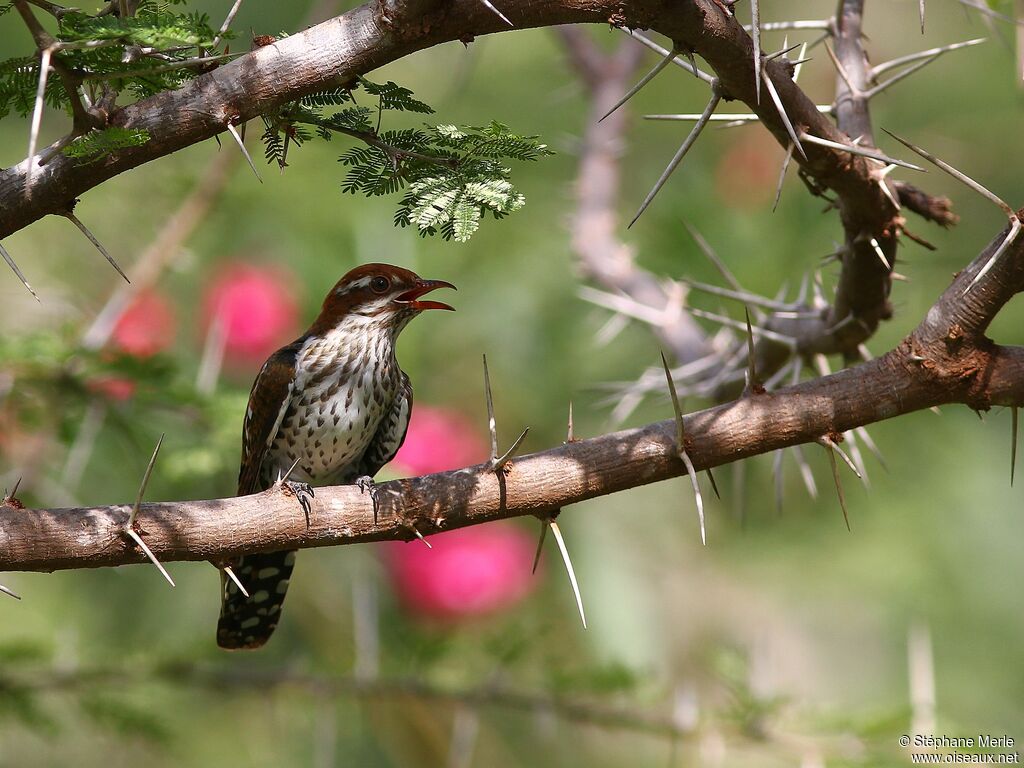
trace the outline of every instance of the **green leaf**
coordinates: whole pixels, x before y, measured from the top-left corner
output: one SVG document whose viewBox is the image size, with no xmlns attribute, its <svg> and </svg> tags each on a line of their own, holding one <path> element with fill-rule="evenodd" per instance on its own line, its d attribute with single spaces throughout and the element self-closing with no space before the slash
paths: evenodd
<svg viewBox="0 0 1024 768">
<path fill-rule="evenodd" d="M 97 17 L 75 12 L 66 13 L 61 18 L 58 37 L 62 42 L 91 41 L 113 41 L 162 49 L 183 46 L 211 47 L 216 34 L 209 25 L 207 15 L 198 13 L 176 14 L 147 4 L 139 9 L 136 16 L 123 19 L 110 16 Z"/>
<path fill-rule="evenodd" d="M 406 189 L 393 219 L 397 227 L 415 226 L 423 237 L 440 233 L 443 238 L 465 243 L 477 231 L 486 212 L 498 219 L 523 207 L 525 198 L 510 181 L 511 172 L 503 160 L 533 161 L 553 153 L 536 136 L 515 134 L 507 125 L 494 121 L 484 126 L 428 125 L 423 129 L 380 130 L 374 123 L 387 111 L 431 113 L 433 108 L 413 97 L 412 91 L 389 81 L 381 85 L 361 78 L 358 82 L 366 93 L 379 98 L 377 111 L 363 105 L 343 106 L 357 101 L 351 89 L 338 88 L 315 92 L 262 116 L 266 127 L 263 138 L 267 160 L 284 165 L 284 157 L 290 142 L 299 145 L 314 135 L 299 126 L 311 126 L 317 136 L 328 141 L 338 132 L 362 141 L 338 157 L 347 170 L 340 189 L 345 193 L 380 196 Z"/>
<path fill-rule="evenodd" d="M 434 113 L 433 108 L 421 101 L 413 98 L 413 92 L 391 81 L 384 84 L 376 84 L 364 79 L 360 78 L 359 82 L 368 94 L 379 96 L 379 106 L 381 110 L 406 111 L 428 114 Z"/>
<path fill-rule="evenodd" d="M 475 204 L 469 199 L 467 194 L 462 194 L 456 203 L 452 212 L 453 237 L 458 242 L 467 242 L 478 229 L 482 213 L 480 206 Z"/>
<path fill-rule="evenodd" d="M 62 150 L 66 156 L 86 162 L 90 162 L 110 153 L 123 148 L 144 145 L 150 138 L 149 132 L 144 129 L 128 129 L 114 126 L 101 130 L 95 130 L 77 138 L 70 144 Z"/>
</svg>

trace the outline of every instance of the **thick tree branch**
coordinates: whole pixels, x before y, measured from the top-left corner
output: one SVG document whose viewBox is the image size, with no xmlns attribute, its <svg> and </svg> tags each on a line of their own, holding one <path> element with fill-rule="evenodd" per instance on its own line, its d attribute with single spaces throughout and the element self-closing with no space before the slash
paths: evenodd
<svg viewBox="0 0 1024 768">
<path fill-rule="evenodd" d="M 380 3 L 370 3 L 297 34 L 262 47 L 184 85 L 115 111 L 110 117 L 110 125 L 147 130 L 151 138 L 144 145 L 120 150 L 87 165 L 60 155 L 35 170 L 31 196 L 26 195 L 27 160 L 0 173 L 0 239 L 48 214 L 64 212 L 76 197 L 120 173 L 224 132 L 228 124 L 243 122 L 296 97 L 345 82 L 396 59 L 438 44 L 509 29 L 478 0 L 452 0 L 428 10 L 413 21 L 397 23 L 380 15 Z M 521 28 L 577 23 L 611 23 L 631 27 L 652 28 L 700 54 L 716 71 L 728 96 L 746 102 L 784 146 L 790 142 L 786 127 L 770 99 L 757 102 L 754 88 L 751 39 L 739 23 L 712 0 L 637 0 L 624 7 L 618 0 L 512 0 L 504 6 L 510 19 Z M 834 190 L 844 202 L 844 221 L 849 231 L 881 234 L 893 223 L 881 189 L 872 179 L 866 159 L 809 144 L 804 169 L 821 184 Z M 765 73 L 772 78 L 792 124 L 815 135 L 840 142 L 845 138 L 792 81 L 786 62 L 766 61 Z"/>
<path fill-rule="evenodd" d="M 516 459 L 504 472 L 494 472 L 486 465 L 380 484 L 378 524 L 370 498 L 354 486 L 318 488 L 308 526 L 295 498 L 275 489 L 247 497 L 143 504 L 138 520 L 148 545 L 160 560 L 217 560 L 252 552 L 413 538 L 415 530 L 427 534 L 515 516 L 543 514 L 581 501 L 681 475 L 686 471 L 675 442 L 676 421 L 669 420 L 580 441 Z M 979 410 L 995 405 L 1024 405 L 1024 347 L 998 347 L 982 335 L 993 317 L 1008 300 L 1024 288 L 1024 239 L 1018 240 L 965 297 L 964 291 L 1004 237 L 1002 232 L 972 264 L 957 276 L 918 328 L 893 351 L 871 362 L 776 392 L 750 395 L 732 402 L 685 417 L 686 451 L 696 469 L 706 469 L 936 405 L 961 402 Z M 34 510 L 0 506 L 0 570 L 47 571 L 142 562 L 143 556 L 123 534 L 131 505 L 88 508 Z"/>
<path fill-rule="evenodd" d="M 882 186 L 889 183 L 877 167 L 869 171 L 879 198 L 876 203 L 877 216 L 889 218 L 880 228 L 862 227 L 857 220 L 863 215 L 860 210 L 850 210 L 850 200 L 840 198 L 839 208 L 846 236 L 841 270 L 830 320 L 832 326 L 851 316 L 858 321 L 849 326 L 847 349 L 852 349 L 873 334 L 879 321 L 891 317 L 892 309 L 888 299 L 891 288 L 890 272 L 896 260 L 898 225 L 896 219 L 898 210 L 885 193 Z M 864 147 L 875 147 L 868 94 L 871 72 L 862 44 L 863 0 L 840 0 L 835 24 L 836 64 L 838 70 L 835 109 L 837 125 L 847 136 L 843 143 L 857 141 Z M 878 251 L 884 256 L 888 266 L 881 261 Z"/>
</svg>

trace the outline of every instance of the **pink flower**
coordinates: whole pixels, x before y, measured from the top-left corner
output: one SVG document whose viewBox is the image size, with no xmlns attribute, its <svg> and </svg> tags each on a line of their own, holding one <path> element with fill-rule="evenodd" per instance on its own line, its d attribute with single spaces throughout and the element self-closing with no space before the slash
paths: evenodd
<svg viewBox="0 0 1024 768">
<path fill-rule="evenodd" d="M 478 463 L 486 459 L 487 449 L 479 433 L 464 416 L 453 410 L 421 405 L 414 405 L 408 431 L 403 445 L 393 461 L 409 474 L 418 475 L 444 471 Z"/>
<path fill-rule="evenodd" d="M 531 536 L 509 523 L 497 522 L 448 532 L 430 537 L 433 549 L 427 549 L 418 542 L 389 544 L 386 549 L 386 563 L 395 589 L 401 601 L 411 612 L 423 618 L 449 622 L 491 614 L 510 607 L 522 600 L 538 582 L 531 572 L 535 543 Z"/>
<path fill-rule="evenodd" d="M 293 277 L 282 269 L 232 262 L 221 267 L 208 286 L 203 299 L 203 328 L 208 330 L 214 318 L 219 316 L 225 335 L 225 356 L 230 362 L 247 363 L 261 363 L 278 348 L 288 342 L 295 333 L 299 313 L 296 300 L 290 287 Z"/>
<path fill-rule="evenodd" d="M 128 400 L 135 394 L 137 387 L 136 382 L 126 377 L 102 375 L 91 378 L 87 384 L 89 390 L 117 402 L 122 402 Z"/>
<path fill-rule="evenodd" d="M 148 358 L 167 349 L 173 344 L 176 333 L 176 319 L 173 306 L 163 295 L 152 290 L 144 290 L 138 294 L 120 315 L 111 334 L 109 348 L 103 355 L 108 359 L 120 355 L 142 359 Z M 137 383 L 128 377 L 110 374 L 102 374 L 92 377 L 87 383 L 88 389 L 113 401 L 127 401 L 136 393 Z"/>
<path fill-rule="evenodd" d="M 165 350 L 173 344 L 176 332 L 176 320 L 174 310 L 169 301 L 156 291 L 141 291 L 120 316 L 111 334 L 111 343 L 114 348 L 132 357 L 145 358 Z"/>
</svg>

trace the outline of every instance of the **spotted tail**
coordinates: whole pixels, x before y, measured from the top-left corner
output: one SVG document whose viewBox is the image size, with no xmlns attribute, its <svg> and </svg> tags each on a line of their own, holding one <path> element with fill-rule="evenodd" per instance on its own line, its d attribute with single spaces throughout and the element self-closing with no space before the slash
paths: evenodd
<svg viewBox="0 0 1024 768">
<path fill-rule="evenodd" d="M 267 642 L 277 625 L 296 557 L 295 550 L 242 556 L 228 563 L 248 592 L 248 599 L 233 581 L 222 573 L 222 605 L 217 630 L 217 642 L 220 647 L 229 650 L 259 648 Z"/>
</svg>

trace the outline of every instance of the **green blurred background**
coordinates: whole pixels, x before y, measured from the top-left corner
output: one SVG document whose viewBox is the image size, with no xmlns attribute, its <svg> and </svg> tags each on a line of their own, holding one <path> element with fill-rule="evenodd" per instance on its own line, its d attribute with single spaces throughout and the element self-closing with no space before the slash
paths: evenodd
<svg viewBox="0 0 1024 768">
<path fill-rule="evenodd" d="M 580 504 L 560 516 L 587 606 L 589 629 L 582 630 L 554 547 L 532 595 L 498 617 L 451 626 L 425 626 L 403 610 L 391 591 L 378 550 L 369 546 L 303 551 L 278 636 L 259 654 L 225 655 L 214 646 L 218 575 L 207 565 L 172 563 L 173 591 L 152 567 L 2 576 L 24 600 L 0 600 L 0 766 L 342 765 L 347 766 L 906 765 L 897 737 L 910 729 L 908 635 L 931 637 L 939 734 L 1024 734 L 1024 621 L 1021 489 L 1009 487 L 1010 414 L 949 407 L 879 424 L 870 430 L 889 463 L 885 472 L 869 456 L 870 490 L 844 475 L 853 532 L 845 530 L 824 452 L 807 449 L 822 494 L 812 502 L 787 456 L 784 510 L 774 509 L 770 455 L 717 471 L 724 498 L 709 501 L 708 546 L 702 548 L 689 484 L 684 478 Z M 415 384 L 417 402 L 459 409 L 486 433 L 479 355 L 488 354 L 502 442 L 531 426 L 526 452 L 561 443 L 571 399 L 579 438 L 612 429 L 603 384 L 635 378 L 660 358 L 656 340 L 637 322 L 604 347 L 594 340 L 609 314 L 582 301 L 568 237 L 578 142 L 589 105 L 554 33 L 543 30 L 504 34 L 420 52 L 371 75 L 407 86 L 437 109 L 436 122 L 480 124 L 493 118 L 544 138 L 558 155 L 513 169 L 528 205 L 506 220 L 485 222 L 468 245 L 421 238 L 391 225 L 395 199 L 342 196 L 337 158 L 348 142 L 313 143 L 291 154 L 286 172 L 261 165 L 262 184 L 240 163 L 214 209 L 158 284 L 178 307 L 177 339 L 145 393 L 111 408 L 77 488 L 56 487 L 89 398 L 75 388 L 46 388 L 47 353 L 34 369 L 41 394 L 26 399 L 60 405 L 61 412 L 32 417 L 4 440 L 0 469 L 7 485 L 30 473 L 19 495 L 29 505 L 130 502 L 158 434 L 168 433 L 147 499 L 212 498 L 233 493 L 244 399 L 255 370 L 226 372 L 210 399 L 190 393 L 203 347 L 198 298 L 219 263 L 232 258 L 285 266 L 294 273 L 306 322 L 337 277 L 361 261 L 388 261 L 458 284 L 457 315 L 420 319 L 403 334 L 398 355 Z M 759 126 L 708 131 L 639 223 L 623 235 L 654 274 L 716 280 L 682 223 L 694 223 L 746 287 L 771 296 L 815 267 L 842 236 L 838 221 L 789 173 L 777 213 L 770 208 L 782 152 Z M 1016 205 L 1024 198 L 1017 148 L 1023 127 L 1010 25 L 987 26 L 953 0 L 930 0 L 926 36 L 918 32 L 917 1 L 867 3 L 867 46 L 873 61 L 986 34 L 988 44 L 949 54 L 873 102 L 873 120 L 941 156 Z M 7 350 L 40 335 L 74 340 L 105 303 L 118 278 L 70 223 L 50 217 L 3 241 L 44 300 L 37 305 L 10 273 L 0 271 L 0 308 Z M 946 284 L 1004 225 L 998 210 L 935 170 L 911 179 L 929 192 L 952 196 L 963 222 L 947 232 L 910 218 L 907 226 L 939 246 L 935 253 L 910 244 L 900 250 L 894 316 L 867 345 L 879 355 L 908 333 Z M 210 141 L 116 178 L 84 196 L 75 212 L 128 267 L 222 148 Z M 620 213 L 630 216 L 685 134 L 679 124 L 641 122 L 645 112 L 700 111 L 707 95 L 694 78 L 668 70 L 634 99 Z M 453 699 L 328 689 L 310 681 L 351 679 L 354 663 L 353 594 L 377 595 L 381 679 L 417 680 L 453 693 Z M 593 724 L 551 707 L 456 701 L 493 684 L 590 706 L 698 724 L 678 741 L 622 723 Z M 306 5 L 249 0 L 235 29 L 270 34 L 299 27 Z M 28 121 L 0 121 L 0 165 L 17 164 L 25 155 Z M 762 2 L 764 20 L 829 16 L 834 2 Z M 835 75 L 820 47 L 801 78 L 806 91 L 829 103 Z M 28 36 L 13 12 L 0 19 L 0 54 L 28 54 Z M 1020 304 L 1003 311 L 990 333 L 1000 343 L 1024 344 Z M 630 416 L 629 425 L 670 417 L 668 400 L 654 397 Z M 56 140 L 67 121 L 47 112 L 42 139 Z M 218 24 L 229 3 L 196 2 Z M 593 37 L 610 49 L 623 35 L 601 27 Z M 453 732 L 473 745 L 452 757 Z M 781 48 L 782 34 L 769 33 L 765 49 Z M 837 270 L 833 262 L 824 271 L 829 292 Z M 887 138 L 882 148 L 907 156 Z"/>
</svg>

